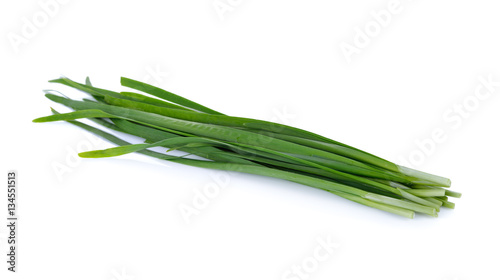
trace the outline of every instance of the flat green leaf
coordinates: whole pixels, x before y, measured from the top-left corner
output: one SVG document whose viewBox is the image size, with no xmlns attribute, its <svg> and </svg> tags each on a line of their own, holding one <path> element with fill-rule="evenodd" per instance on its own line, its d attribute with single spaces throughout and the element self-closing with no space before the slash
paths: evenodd
<svg viewBox="0 0 500 280">
<path fill-rule="evenodd" d="M 177 104 L 185 107 L 193 109 L 210 114 L 221 114 L 221 113 L 206 107 L 202 105 L 180 96 L 170 92 L 154 86 L 128 78 L 122 77 L 121 82 L 122 86 L 131 88 L 147 93 L 160 98 Z"/>
</svg>

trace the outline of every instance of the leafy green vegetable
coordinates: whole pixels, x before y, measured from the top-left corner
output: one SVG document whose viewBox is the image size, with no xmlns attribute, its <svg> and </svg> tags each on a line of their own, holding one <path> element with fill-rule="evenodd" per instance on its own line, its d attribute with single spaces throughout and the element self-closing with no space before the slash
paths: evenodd
<svg viewBox="0 0 500 280">
<path fill-rule="evenodd" d="M 449 179 L 401 166 L 361 150 L 308 131 L 276 123 L 246 118 L 229 116 L 157 87 L 127 78 L 121 78 L 121 85 L 141 92 L 122 91 L 118 92 L 94 87 L 88 78 L 83 85 L 66 78 L 51 80 L 85 92 L 93 99 L 74 100 L 49 93 L 45 94 L 48 99 L 71 108 L 73 112 L 61 114 L 52 109 L 53 115 L 35 119 L 34 122 L 66 121 L 101 137 L 118 146 L 110 149 L 82 152 L 80 156 L 86 158 L 112 157 L 134 152 L 161 159 L 196 167 L 242 172 L 278 178 L 324 190 L 355 202 L 413 219 L 415 212 L 436 216 L 441 207 L 454 208 L 455 204 L 448 201 L 448 196 L 461 197 L 460 193 L 449 190 L 451 183 Z M 96 127 L 75 120 L 88 118 L 100 126 L 145 139 L 143 143 L 131 144 Z M 173 150 L 179 150 L 205 159 L 194 159 L 168 154 Z M 154 147 L 165 147 L 165 154 L 148 150 Z"/>
</svg>

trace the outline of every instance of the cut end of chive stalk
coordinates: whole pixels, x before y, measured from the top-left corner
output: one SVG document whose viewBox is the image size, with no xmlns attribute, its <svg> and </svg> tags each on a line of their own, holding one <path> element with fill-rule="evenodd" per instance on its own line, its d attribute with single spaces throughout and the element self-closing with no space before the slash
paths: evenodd
<svg viewBox="0 0 500 280">
<path fill-rule="evenodd" d="M 451 209 L 455 209 L 455 203 L 448 201 L 443 201 L 443 207 L 445 207 Z"/>
<path fill-rule="evenodd" d="M 415 178 L 414 182 L 417 183 L 423 183 L 427 181 L 442 186 L 447 187 L 451 186 L 451 180 L 448 178 L 443 177 L 435 175 L 402 166 L 398 166 L 399 172 L 407 176 Z"/>
<path fill-rule="evenodd" d="M 457 198 L 461 198 L 462 196 L 462 194 L 458 192 L 447 190 L 445 190 L 445 195 L 451 197 Z"/>
</svg>

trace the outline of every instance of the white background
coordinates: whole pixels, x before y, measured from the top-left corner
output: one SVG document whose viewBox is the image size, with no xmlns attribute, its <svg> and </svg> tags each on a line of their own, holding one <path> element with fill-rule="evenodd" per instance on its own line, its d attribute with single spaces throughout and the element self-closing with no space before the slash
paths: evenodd
<svg viewBox="0 0 500 280">
<path fill-rule="evenodd" d="M 497 268 L 500 258 L 498 203 L 500 188 L 498 179 L 500 92 L 498 84 L 487 92 L 479 79 L 500 80 L 499 1 L 279 1 L 65 1 L 44 9 L 39 1 L 23 1 L 2 1 L 0 9 L 2 105 L 1 116 L 1 168 L 5 190 L 7 170 L 16 169 L 19 177 L 18 274 L 8 272 L 5 261 L 0 266 L 1 279 L 317 279 L 437 279 L 441 280 L 500 279 Z M 82 82 L 88 74 L 96 86 L 119 90 L 120 75 L 149 82 L 230 115 L 272 120 L 311 130 L 392 160 L 453 179 L 452 188 L 464 194 L 454 211 L 443 209 L 438 219 L 417 215 L 413 221 L 353 203 L 327 193 L 284 181 L 236 173 L 224 173 L 161 162 L 134 154 L 118 158 L 74 160 L 71 150 L 110 147 L 109 143 L 89 142 L 87 133 L 66 123 L 33 124 L 31 119 L 50 114 L 51 103 L 43 95 L 42 89 L 58 89 L 74 97 L 84 96 L 46 81 L 63 75 Z M 186 222 L 178 207 L 193 206 L 192 200 L 210 184 L 217 184 L 222 190 Z M 321 240 L 329 240 L 337 245 L 324 260 L 313 260 Z M 7 228 L 0 226 L 1 261 L 6 259 Z M 287 271 L 305 264 L 308 271 L 302 278 Z M 6 216 L 6 190 L 0 194 L 1 217 Z M 347 57 L 340 47 L 349 43 L 357 52 Z M 392 11 L 381 27 L 374 17 Z M 229 5 L 230 9 L 221 13 L 213 5 Z M 58 176 L 54 166 L 66 166 L 67 170 Z M 429 139 L 441 130 L 439 141 Z M 370 33 L 363 44 L 362 39 L 368 27 Z M 473 94 L 479 88 L 481 100 Z"/>
</svg>

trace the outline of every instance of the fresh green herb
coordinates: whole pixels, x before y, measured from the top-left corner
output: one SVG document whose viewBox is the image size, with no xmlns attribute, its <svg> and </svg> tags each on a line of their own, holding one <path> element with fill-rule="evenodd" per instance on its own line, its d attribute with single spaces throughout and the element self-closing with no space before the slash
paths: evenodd
<svg viewBox="0 0 500 280">
<path fill-rule="evenodd" d="M 121 85 L 141 92 L 122 91 L 118 92 L 94 87 L 87 78 L 85 84 L 77 83 L 65 77 L 51 81 L 86 92 L 92 98 L 79 101 L 49 93 L 45 96 L 55 102 L 71 108 L 73 112 L 61 114 L 52 109 L 53 115 L 35 119 L 34 122 L 67 121 L 118 145 L 114 148 L 80 153 L 80 157 L 89 158 L 112 157 L 135 152 L 161 159 L 197 167 L 242 172 L 278 178 L 321 189 L 361 204 L 410 218 L 417 212 L 436 217 L 441 207 L 454 208 L 455 204 L 448 201 L 448 197 L 461 197 L 460 193 L 448 190 L 451 184 L 449 179 L 401 166 L 361 150 L 305 130 L 271 122 L 225 115 L 195 102 L 159 88 L 127 78 L 121 78 Z M 100 129 L 77 121 L 86 118 L 106 128 L 144 138 L 144 143 L 132 144 Z M 180 150 L 205 159 L 195 159 L 167 154 L 172 150 Z M 147 150 L 154 147 L 166 147 L 166 154 Z"/>
</svg>

